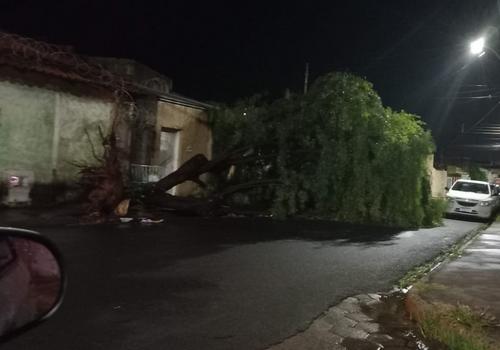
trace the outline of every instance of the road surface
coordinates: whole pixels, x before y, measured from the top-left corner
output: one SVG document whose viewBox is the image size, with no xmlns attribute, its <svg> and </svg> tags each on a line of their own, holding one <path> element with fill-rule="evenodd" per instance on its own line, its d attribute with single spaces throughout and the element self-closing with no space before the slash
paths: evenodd
<svg viewBox="0 0 500 350">
<path fill-rule="evenodd" d="M 44 229 L 42 233 L 56 242 L 65 257 L 69 277 L 66 298 L 58 313 L 49 321 L 4 345 L 2 349 L 44 350 L 65 349 L 80 350 L 197 349 L 263 349 L 305 328 L 319 314 L 349 295 L 389 290 L 407 270 L 430 259 L 480 224 L 466 221 L 446 220 L 444 227 L 413 231 L 357 226 L 324 222 L 288 221 L 279 223 L 266 219 L 211 219 L 185 218 L 147 227 L 136 225 L 94 226 Z"/>
</svg>

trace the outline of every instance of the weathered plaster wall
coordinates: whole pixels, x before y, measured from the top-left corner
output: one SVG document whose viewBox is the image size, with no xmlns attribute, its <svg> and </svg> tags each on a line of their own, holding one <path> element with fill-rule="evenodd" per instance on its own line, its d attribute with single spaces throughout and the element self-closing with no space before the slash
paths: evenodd
<svg viewBox="0 0 500 350">
<path fill-rule="evenodd" d="M 181 165 L 193 156 L 199 153 L 203 154 L 210 159 L 212 154 L 212 134 L 207 122 L 208 116 L 204 110 L 188 107 L 166 102 L 158 102 L 158 114 L 155 137 L 155 146 L 156 153 L 154 157 L 156 163 L 160 160 L 158 152 L 160 141 L 161 128 L 167 128 L 179 130 L 179 165 Z M 190 181 L 178 186 L 176 190 L 176 195 L 187 195 L 191 194 L 197 190 L 198 186 Z"/>
<path fill-rule="evenodd" d="M 427 158 L 427 168 L 429 176 L 432 197 L 438 198 L 444 198 L 446 194 L 445 188 L 447 185 L 447 172 L 444 170 L 438 170 L 434 168 L 434 156 L 432 155 Z"/>
<path fill-rule="evenodd" d="M 51 160 L 51 153 L 53 141 L 55 97 L 53 92 L 38 88 L 5 82 L 0 82 L 0 173 L 8 169 L 23 170 L 33 170 L 35 174 L 35 181 L 50 182 L 52 177 Z"/>
<path fill-rule="evenodd" d="M 55 133 L 59 135 L 59 142 L 56 162 L 55 166 L 57 173 L 58 180 L 67 181 L 71 181 L 77 179 L 78 175 L 78 169 L 70 163 L 75 162 L 87 164 L 93 164 L 96 162 L 92 152 L 92 147 L 89 141 L 90 136 L 96 155 L 101 156 L 103 152 L 102 143 L 99 134 L 98 128 L 100 127 L 104 134 L 107 134 L 111 125 L 113 104 L 102 100 L 93 99 L 85 97 L 79 97 L 68 94 L 58 93 L 56 97 L 56 112 L 55 117 L 56 123 Z"/>
<path fill-rule="evenodd" d="M 10 169 L 29 170 L 34 171 L 36 183 L 49 183 L 53 181 L 72 181 L 78 178 L 78 169 L 71 162 L 82 162 L 95 163 L 92 153 L 92 149 L 85 133 L 87 129 L 96 147 L 96 153 L 101 155 L 102 149 L 99 140 L 97 126 L 101 124 L 106 132 L 111 120 L 112 103 L 94 98 L 77 96 L 52 90 L 4 81 L 0 81 L 0 172 Z"/>
<path fill-rule="evenodd" d="M 158 109 L 158 102 L 156 97 L 141 97 L 135 99 L 136 106 L 134 122 L 132 130 L 133 135 L 131 144 L 130 155 L 131 162 L 137 164 L 152 164 L 154 161 L 155 139 L 157 119 Z"/>
<path fill-rule="evenodd" d="M 447 185 L 447 172 L 444 170 L 439 170 L 433 169 L 432 173 L 431 182 L 431 186 L 432 196 L 434 197 L 438 197 L 443 198 L 446 196 L 446 192 L 445 188 Z"/>
</svg>

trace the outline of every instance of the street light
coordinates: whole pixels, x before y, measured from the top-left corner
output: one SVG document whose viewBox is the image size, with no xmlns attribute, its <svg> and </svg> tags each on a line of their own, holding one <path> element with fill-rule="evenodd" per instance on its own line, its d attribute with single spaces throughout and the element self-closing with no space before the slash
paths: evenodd
<svg viewBox="0 0 500 350">
<path fill-rule="evenodd" d="M 470 43 L 470 53 L 472 54 L 480 57 L 484 55 L 485 53 L 485 38 L 483 37 L 481 37 L 475 40 Z"/>
<path fill-rule="evenodd" d="M 475 40 L 470 43 L 470 53 L 473 55 L 477 57 L 481 57 L 486 54 L 486 50 L 487 50 L 494 54 L 499 61 L 500 59 L 500 54 L 494 49 L 486 43 L 486 39 L 484 36 Z"/>
</svg>

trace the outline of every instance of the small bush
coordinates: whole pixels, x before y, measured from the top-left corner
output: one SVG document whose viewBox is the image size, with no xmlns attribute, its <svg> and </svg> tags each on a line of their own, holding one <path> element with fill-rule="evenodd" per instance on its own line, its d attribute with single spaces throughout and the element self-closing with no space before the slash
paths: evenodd
<svg viewBox="0 0 500 350">
<path fill-rule="evenodd" d="M 432 198 L 427 204 L 424 208 L 425 217 L 424 215 L 423 225 L 429 227 L 438 226 L 442 225 L 443 216 L 447 207 L 447 203 L 445 199 L 439 198 Z"/>
<path fill-rule="evenodd" d="M 486 173 L 485 172 L 481 170 L 479 166 L 475 164 L 471 164 L 469 167 L 469 175 L 471 179 L 471 180 L 484 181 L 488 181 L 488 178 Z"/>
</svg>

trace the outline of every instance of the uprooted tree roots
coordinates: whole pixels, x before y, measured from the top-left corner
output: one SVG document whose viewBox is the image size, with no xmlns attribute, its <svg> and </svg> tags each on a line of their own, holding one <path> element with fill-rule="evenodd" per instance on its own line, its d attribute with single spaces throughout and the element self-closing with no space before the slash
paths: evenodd
<svg viewBox="0 0 500 350">
<path fill-rule="evenodd" d="M 104 148 L 104 153 L 102 158 L 97 158 L 99 164 L 95 166 L 82 166 L 80 171 L 81 177 L 81 184 L 85 190 L 86 201 L 83 206 L 84 214 L 83 221 L 94 222 L 101 222 L 111 215 L 118 204 L 123 200 L 124 194 L 124 186 L 123 175 L 121 171 L 118 148 L 116 144 L 116 135 L 112 132 L 108 137 L 102 137 L 102 141 Z"/>
</svg>

